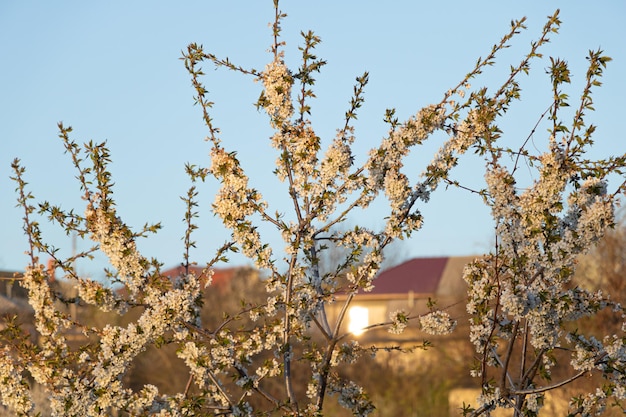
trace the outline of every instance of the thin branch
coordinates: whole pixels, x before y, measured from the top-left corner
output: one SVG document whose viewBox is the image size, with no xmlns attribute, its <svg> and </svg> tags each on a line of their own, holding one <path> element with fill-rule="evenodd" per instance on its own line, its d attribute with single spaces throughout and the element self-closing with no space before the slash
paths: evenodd
<svg viewBox="0 0 626 417">
<path fill-rule="evenodd" d="M 553 390 L 568 384 L 581 377 L 589 371 L 581 371 L 573 376 L 567 379 L 552 385 L 542 387 L 523 390 L 511 390 L 510 393 L 514 395 L 523 395 L 536 394 L 544 392 Z"/>
<path fill-rule="evenodd" d="M 520 381 L 522 381 L 525 373 L 526 361 L 528 345 L 529 341 L 528 337 L 529 325 L 528 321 L 525 321 L 523 334 L 524 336 L 522 344 L 522 348 L 520 364 L 520 372 L 519 377 Z"/>
<path fill-rule="evenodd" d="M 541 115 L 534 126 L 529 134 L 526 139 L 520 147 L 515 160 L 514 166 L 511 172 L 511 176 L 515 173 L 518 167 L 518 162 L 522 155 L 524 155 L 524 150 L 527 144 L 530 140 L 534 134 L 539 125 L 543 119 L 553 106 L 551 104 Z"/>
</svg>

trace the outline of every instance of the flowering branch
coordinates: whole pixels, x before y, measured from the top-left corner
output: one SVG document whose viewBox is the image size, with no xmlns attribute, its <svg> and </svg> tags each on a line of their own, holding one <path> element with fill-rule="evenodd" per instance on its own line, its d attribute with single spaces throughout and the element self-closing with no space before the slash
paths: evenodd
<svg viewBox="0 0 626 417">
<path fill-rule="evenodd" d="M 586 113 L 593 110 L 592 94 L 610 58 L 592 50 L 581 100 L 569 124 L 561 116 L 570 99 L 562 90 L 571 80 L 566 61 L 551 58 L 552 101 L 521 144 L 508 145 L 498 123 L 522 93 L 517 78 L 530 72 L 530 63 L 543 58 L 540 51 L 560 25 L 557 11 L 547 22 L 537 40 L 501 84 L 472 90 L 471 85 L 525 26 L 525 19 L 512 21 L 510 31 L 439 101 L 421 109 L 402 122 L 391 108 L 383 115 L 390 131 L 357 165 L 355 122 L 364 101 L 369 73 L 357 77 L 345 117 L 334 138 L 319 138 L 310 120 L 316 75 L 326 63 L 314 54 L 321 40 L 312 31 L 302 32 L 301 65 L 293 71 L 286 63 L 280 25 L 285 16 L 275 0 L 269 63 L 260 71 L 245 68 L 204 51 L 202 45 L 190 44 L 182 57 L 208 132 L 210 167 L 185 166 L 192 183 L 184 196 L 182 273 L 177 278 L 163 275 L 160 263 L 139 251 L 138 240 L 158 231 L 159 223 L 135 231 L 118 216 L 109 166 L 111 157 L 105 143 L 88 143 L 81 147 L 70 139 L 72 128 L 59 124 L 60 137 L 75 169 L 85 207 L 77 214 L 44 201 L 36 210 L 18 159 L 13 164 L 18 204 L 24 210 L 23 225 L 28 241 L 30 262 L 20 283 L 28 292 L 38 339 L 34 344 L 10 320 L 0 334 L 4 342 L 0 362 L 0 400 L 18 415 L 28 415 L 34 407 L 29 391 L 31 380 L 45 388 L 54 416 L 104 416 L 120 410 L 130 415 L 190 416 L 195 415 L 265 415 L 322 416 L 332 395 L 354 415 L 366 416 L 375 406 L 357 381 L 339 377 L 338 366 L 353 364 L 361 354 L 390 348 L 360 346 L 346 328 L 346 314 L 356 297 L 373 289 L 388 246 L 419 231 L 424 221 L 421 209 L 441 184 L 453 185 L 482 197 L 493 215 L 496 238 L 493 252 L 468 264 L 463 275 L 468 285 L 467 313 L 471 316 L 469 337 L 479 361 L 471 374 L 479 379 L 482 389 L 477 408 L 465 407 L 466 415 L 484 415 L 498 407 L 513 407 L 516 415 L 537 415 L 545 393 L 576 382 L 583 374 L 594 373 L 605 381 L 602 389 L 571 400 L 571 410 L 584 416 L 605 406 L 608 397 L 626 400 L 626 352 L 623 335 L 607 335 L 601 340 L 573 329 L 578 320 L 611 306 L 619 314 L 623 309 L 599 292 L 588 291 L 571 284 L 578 256 L 591 248 L 614 223 L 614 203 L 626 187 L 626 179 L 609 191 L 609 179 L 624 174 L 626 155 L 599 160 L 585 159 L 596 127 L 585 125 Z M 203 62 L 251 77 L 263 85 L 256 107 L 263 111 L 273 132 L 268 142 L 276 154 L 275 174 L 291 201 L 273 216 L 260 190 L 252 187 L 243 162 L 221 137 L 203 81 Z M 241 251 L 264 275 L 265 294 L 216 319 L 207 320 L 206 296 L 220 290 L 211 285 L 214 264 L 227 260 L 228 251 Z M 192 252 L 200 209 L 197 186 L 207 178 L 216 180 L 220 187 L 210 208 L 231 234 L 197 277 Z M 161 393 L 155 384 L 128 387 L 123 376 L 151 349 L 167 349 L 187 370 L 179 393 Z M 402 333 L 412 320 L 423 334 L 447 335 L 458 325 L 448 311 L 430 304 L 427 312 L 392 311 L 387 321 L 370 325 L 368 329 L 386 327 L 393 333 Z M 36 216 L 44 216 L 67 233 L 95 241 L 90 249 L 63 259 L 54 246 L 46 244 Z M 452 178 L 452 171 L 470 149 L 485 158 L 485 188 L 477 191 Z M 358 211 L 365 211 L 378 199 L 389 207 L 380 230 L 359 225 L 349 230 L 336 229 Z M 111 267 L 104 281 L 89 280 L 76 272 L 75 261 L 92 257 L 97 250 L 106 256 Z M 423 172 L 405 164 L 410 153 L 439 134 L 448 136 Z M 542 124 L 548 124 L 549 135 L 537 153 L 527 148 Z M 55 268 L 61 268 L 73 292 L 65 296 L 51 279 Z M 265 233 L 278 232 L 286 245 L 283 251 L 271 247 Z M 66 312 L 60 304 L 80 307 L 106 322 Z M 520 178 L 518 167 L 522 160 L 536 171 L 532 182 Z M 344 253 L 332 266 L 322 270 L 320 261 L 331 252 Z M 49 271 L 38 260 L 43 253 L 54 261 Z M 76 333 L 84 342 L 78 349 L 68 339 Z M 338 316 L 326 314 L 332 304 Z M 556 375 L 552 370 L 558 366 L 566 370 Z M 335 300 L 340 292 L 345 298 L 341 304 Z"/>
</svg>

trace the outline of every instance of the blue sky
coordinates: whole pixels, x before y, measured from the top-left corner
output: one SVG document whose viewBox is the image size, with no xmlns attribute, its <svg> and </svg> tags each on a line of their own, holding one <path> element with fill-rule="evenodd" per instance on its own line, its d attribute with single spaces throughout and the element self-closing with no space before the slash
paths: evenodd
<svg viewBox="0 0 626 417">
<path fill-rule="evenodd" d="M 146 256 L 155 257 L 169 267 L 181 262 L 184 206 L 180 198 L 190 184 L 183 171 L 186 162 L 207 166 L 209 148 L 198 108 L 194 106 L 189 78 L 179 58 L 189 42 L 204 44 L 206 50 L 246 67 L 261 69 L 270 58 L 272 1 L 165 1 L 51 2 L 25 0 L 0 3 L 0 217 L 3 223 L 0 244 L 0 270 L 23 270 L 27 243 L 20 226 L 22 213 L 15 207 L 15 185 L 8 180 L 12 158 L 19 157 L 27 168 L 26 179 L 37 200 L 45 200 L 82 213 L 84 209 L 71 164 L 57 136 L 57 121 L 74 127 L 73 139 L 78 142 L 107 140 L 113 159 L 112 170 L 120 215 L 135 229 L 147 222 L 163 222 L 162 232 L 139 244 Z M 314 127 L 322 139 L 332 138 L 346 111 L 355 77 L 369 70 L 370 80 L 357 124 L 357 154 L 362 156 L 383 137 L 387 129 L 382 120 L 386 108 L 395 107 L 403 120 L 425 105 L 439 101 L 446 90 L 458 82 L 508 29 L 510 20 L 528 16 L 528 28 L 498 62 L 499 66 L 472 85 L 495 85 L 521 57 L 555 8 L 561 8 L 562 29 L 543 53 L 567 59 L 573 73 L 572 97 L 578 96 L 584 77 L 587 50 L 600 47 L 615 60 L 607 68 L 603 87 L 595 94 L 596 113 L 589 118 L 597 125 L 595 156 L 625 153 L 622 123 L 626 86 L 625 1 L 531 1 L 527 2 L 465 1 L 429 2 L 405 1 L 281 1 L 281 9 L 289 15 L 283 24 L 287 61 L 293 66 L 298 64 L 299 31 L 312 29 L 323 41 L 316 52 L 329 62 L 317 79 L 317 98 L 312 102 Z M 285 211 L 284 189 L 271 177 L 272 165 L 276 157 L 269 145 L 266 119 L 253 108 L 260 86 L 240 74 L 207 68 L 205 83 L 215 104 L 214 117 L 227 147 L 237 151 L 254 184 L 275 209 Z M 489 250 L 494 234 L 489 214 L 476 196 L 456 190 L 435 194 L 424 210 L 425 229 L 397 248 L 402 257 L 476 254 Z M 531 77 L 522 79 L 523 101 L 515 106 L 505 124 L 505 138 L 512 147 L 521 145 L 539 116 L 549 104 L 548 61 L 535 61 Z M 210 180 L 200 186 L 201 229 L 196 234 L 199 249 L 193 255 L 198 262 L 206 261 L 229 236 L 208 210 L 218 184 Z M 439 137 L 410 158 L 406 171 L 417 176 L 441 144 Z M 481 184 L 480 162 L 468 158 L 453 175 L 471 185 Z M 42 230 L 63 254 L 70 255 L 71 238 L 46 224 Z M 81 263 L 78 270 L 97 278 L 104 263 L 101 258 L 93 263 Z M 370 226 L 381 225 L 384 211 L 376 210 L 358 218 Z M 232 263 L 243 264 L 247 261 L 235 255 Z M 282 247 L 281 241 L 271 237 L 270 242 Z M 543 132 L 537 133 L 537 142 L 545 139 Z M 85 249 L 88 243 L 78 242 L 78 249 Z"/>
</svg>

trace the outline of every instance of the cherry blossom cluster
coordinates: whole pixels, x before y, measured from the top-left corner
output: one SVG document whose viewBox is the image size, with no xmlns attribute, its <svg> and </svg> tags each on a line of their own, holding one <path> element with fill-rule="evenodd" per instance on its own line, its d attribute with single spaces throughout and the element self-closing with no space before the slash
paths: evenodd
<svg viewBox="0 0 626 417">
<path fill-rule="evenodd" d="M 558 116 L 558 109 L 565 104 L 557 101 L 553 104 L 551 133 L 548 138 L 545 152 L 534 157 L 497 148 L 486 142 L 483 149 L 488 156 L 485 178 L 487 186 L 485 196 L 495 222 L 496 246 L 491 254 L 468 265 L 464 274 L 468 287 L 467 312 L 471 314 L 470 338 L 481 360 L 471 375 L 481 378 L 483 389 L 479 409 L 473 411 L 473 416 L 500 406 L 513 407 L 520 411 L 537 412 L 541 407 L 539 397 L 545 392 L 570 383 L 587 373 L 596 373 L 606 380 L 604 388 L 590 393 L 581 400 L 571 399 L 572 414 L 588 415 L 604 410 L 609 396 L 621 402 L 624 364 L 620 352 L 623 336 L 607 336 L 603 341 L 573 331 L 571 323 L 610 307 L 619 315 L 622 309 L 600 291 L 592 292 L 571 284 L 578 256 L 591 248 L 613 224 L 615 199 L 624 183 L 618 184 L 617 191 L 610 194 L 607 186 L 610 176 L 620 172 L 613 159 L 594 161 L 592 170 L 588 161 L 582 157 L 585 148 L 591 145 L 591 127 L 579 134 L 585 127 L 582 117 L 583 111 L 590 109 L 589 94 L 608 59 L 598 51 L 590 54 L 590 69 L 581 104 L 571 128 L 565 128 Z M 519 185 L 517 163 L 521 155 L 531 160 L 536 169 L 535 179 L 526 188 Z M 551 70 L 555 93 L 569 79 L 557 60 Z M 558 382 L 549 383 L 553 369 L 568 362 L 572 365 L 569 376 Z M 514 370 L 511 364 L 513 355 L 522 355 L 521 367 Z M 514 164 L 507 166 L 503 157 L 507 153 L 513 155 Z M 571 361 L 563 358 L 562 352 L 571 352 Z"/>
</svg>

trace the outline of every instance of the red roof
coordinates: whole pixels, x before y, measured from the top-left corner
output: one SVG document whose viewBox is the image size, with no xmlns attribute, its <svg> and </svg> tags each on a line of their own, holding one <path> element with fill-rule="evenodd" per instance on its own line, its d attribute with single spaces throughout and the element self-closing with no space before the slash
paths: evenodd
<svg viewBox="0 0 626 417">
<path fill-rule="evenodd" d="M 432 258 L 418 258 L 412 259 L 401 264 L 381 272 L 374 281 L 374 289 L 370 292 L 365 294 L 379 295 L 384 294 L 406 294 L 410 292 L 418 294 L 435 294 L 447 263 L 449 257 L 434 257 Z"/>
<path fill-rule="evenodd" d="M 211 283 L 211 287 L 216 287 L 223 290 L 225 284 L 229 282 L 236 274 L 240 267 L 230 267 L 228 268 L 213 268 L 213 274 Z M 171 280 L 185 274 L 185 268 L 180 265 L 179 266 L 164 270 L 159 272 L 162 276 L 167 277 Z M 199 279 L 201 285 L 203 286 L 206 281 L 206 274 L 203 274 L 205 267 L 193 266 L 189 266 L 189 272 L 195 274 Z M 121 294 L 127 294 L 127 286 L 122 286 L 115 291 Z"/>
<path fill-rule="evenodd" d="M 231 267 L 229 268 L 213 268 L 213 273 L 211 285 L 214 286 L 220 286 L 226 283 L 233 278 L 236 273 L 240 268 L 236 267 Z M 185 268 L 181 265 L 161 272 L 164 275 L 173 278 L 183 275 L 185 272 Z M 189 266 L 189 272 L 194 273 L 198 278 L 199 276 L 202 283 L 207 278 L 203 272 L 205 268 L 197 266 Z"/>
</svg>

